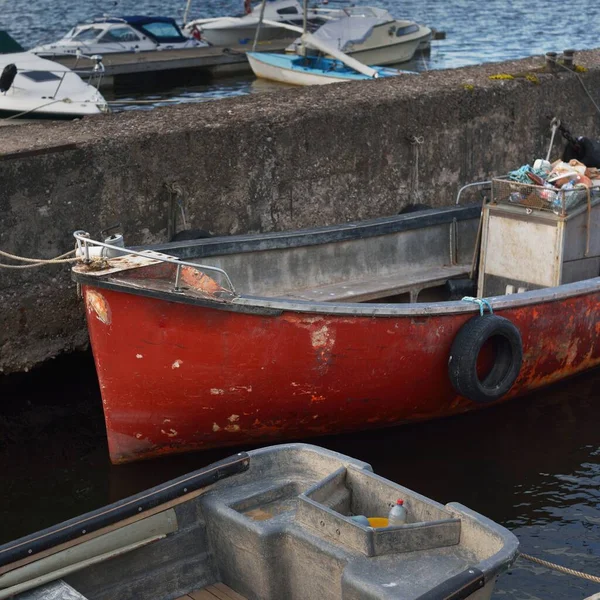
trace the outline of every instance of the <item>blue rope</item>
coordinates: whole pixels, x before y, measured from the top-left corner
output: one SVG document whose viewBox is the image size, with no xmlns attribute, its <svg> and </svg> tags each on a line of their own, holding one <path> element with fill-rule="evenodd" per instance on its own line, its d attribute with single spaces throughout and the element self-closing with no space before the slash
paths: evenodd
<svg viewBox="0 0 600 600">
<path fill-rule="evenodd" d="M 480 316 L 483 316 L 486 305 L 491 315 L 494 315 L 492 307 L 490 303 L 487 299 L 477 298 L 468 296 L 464 296 L 461 300 L 462 301 L 474 303 L 478 305 L 480 312 Z"/>
<path fill-rule="evenodd" d="M 535 169 L 528 165 L 524 165 L 517 170 L 513 171 L 508 174 L 508 178 L 513 181 L 526 184 L 533 185 L 533 183 L 527 175 L 528 171 L 540 177 L 545 180 L 547 179 L 548 173 L 540 169 Z"/>
</svg>

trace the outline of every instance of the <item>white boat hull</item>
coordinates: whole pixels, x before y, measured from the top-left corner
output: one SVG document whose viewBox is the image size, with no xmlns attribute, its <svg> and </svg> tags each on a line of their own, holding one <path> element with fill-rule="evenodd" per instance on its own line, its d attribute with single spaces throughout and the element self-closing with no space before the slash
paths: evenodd
<svg viewBox="0 0 600 600">
<path fill-rule="evenodd" d="M 346 52 L 348 55 L 367 65 L 391 65 L 411 61 L 421 42 L 420 38 L 414 40 L 406 41 L 377 48 Z"/>
<path fill-rule="evenodd" d="M 247 26 L 245 27 L 233 27 L 229 29 L 203 29 L 201 34 L 203 40 L 214 46 L 236 46 L 245 43 L 251 43 L 254 39 L 256 32 L 256 26 Z M 259 41 L 268 41 L 276 39 L 289 39 L 292 34 L 284 29 L 271 26 L 263 25 L 260 30 Z"/>
</svg>

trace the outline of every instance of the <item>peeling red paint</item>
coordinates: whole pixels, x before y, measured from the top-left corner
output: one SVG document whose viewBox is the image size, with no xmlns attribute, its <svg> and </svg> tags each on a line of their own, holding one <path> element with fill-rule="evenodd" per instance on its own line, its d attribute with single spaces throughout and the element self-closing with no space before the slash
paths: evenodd
<svg viewBox="0 0 600 600">
<path fill-rule="evenodd" d="M 431 315 L 420 318 L 405 316 L 375 318 L 289 313 L 268 317 L 158 300 L 102 288 L 102 293 L 112 313 L 109 324 L 99 321 L 94 310 L 86 313 L 102 394 L 112 461 L 120 462 L 175 452 L 252 442 L 269 442 L 429 419 L 473 410 L 479 406 L 455 394 L 447 375 L 448 355 L 456 334 L 473 313 Z M 517 396 L 600 364 L 600 326 L 598 315 L 600 292 L 557 301 L 498 311 L 517 325 L 523 338 L 524 360 L 519 378 L 506 398 Z"/>
</svg>

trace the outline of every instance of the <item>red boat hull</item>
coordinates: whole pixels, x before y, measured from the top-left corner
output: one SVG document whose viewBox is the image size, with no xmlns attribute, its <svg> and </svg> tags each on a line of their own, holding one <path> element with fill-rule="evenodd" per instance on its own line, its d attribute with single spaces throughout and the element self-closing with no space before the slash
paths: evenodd
<svg viewBox="0 0 600 600">
<path fill-rule="evenodd" d="M 448 378 L 448 359 L 452 343 L 461 326 L 476 313 L 468 312 L 370 317 L 286 311 L 269 316 L 176 302 L 98 287 L 84 286 L 88 323 L 103 401 L 111 460 L 116 463 L 160 455 L 244 443 L 269 442 L 385 426 L 452 415 L 482 406 L 457 396 Z M 596 286 L 593 292 L 497 310 L 497 314 L 508 318 L 519 328 L 523 342 L 523 364 L 517 382 L 503 400 L 600 365 L 600 323 L 597 316 L 600 294 Z"/>
</svg>

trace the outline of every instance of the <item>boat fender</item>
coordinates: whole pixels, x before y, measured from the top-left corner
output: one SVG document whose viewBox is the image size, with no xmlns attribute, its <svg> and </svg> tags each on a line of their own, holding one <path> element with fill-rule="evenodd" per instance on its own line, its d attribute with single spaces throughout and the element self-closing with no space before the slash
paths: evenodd
<svg viewBox="0 0 600 600">
<path fill-rule="evenodd" d="M 184 241 L 201 239 L 213 237 L 208 231 L 201 229 L 191 229 L 189 230 L 183 230 L 174 234 L 170 240 L 171 242 L 180 241 Z"/>
<path fill-rule="evenodd" d="M 510 390 L 518 376 L 522 365 L 523 352 L 521 335 L 517 327 L 508 319 L 492 314 L 484 314 L 470 319 L 459 331 L 452 344 L 448 365 L 448 373 L 454 389 L 462 396 L 479 403 L 488 403 L 499 399 Z M 491 369 L 481 381 L 477 371 L 477 363 L 482 348 L 489 340 L 495 346 L 495 359 Z"/>
<path fill-rule="evenodd" d="M 423 210 L 430 210 L 432 207 L 426 204 L 418 203 L 413 204 L 409 204 L 404 207 L 399 211 L 399 215 L 422 211 Z"/>
<path fill-rule="evenodd" d="M 15 78 L 17 74 L 17 69 L 16 65 L 11 63 L 5 66 L 0 77 L 0 93 L 4 93 L 8 91 L 13 83 Z"/>
</svg>

